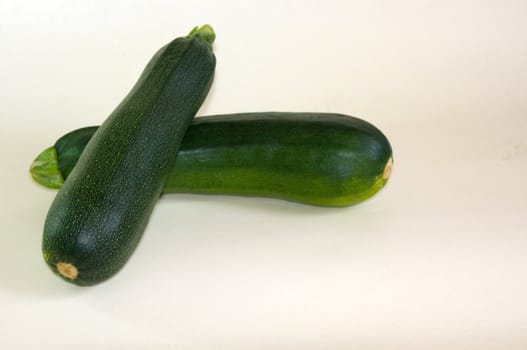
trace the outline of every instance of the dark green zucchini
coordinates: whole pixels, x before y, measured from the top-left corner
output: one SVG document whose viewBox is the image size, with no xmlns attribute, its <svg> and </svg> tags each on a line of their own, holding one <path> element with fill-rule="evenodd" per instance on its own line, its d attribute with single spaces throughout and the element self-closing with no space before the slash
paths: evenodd
<svg viewBox="0 0 527 350">
<path fill-rule="evenodd" d="M 182 192 L 208 194 L 223 194 L 274 197 L 319 206 L 348 206 L 369 198 L 384 186 L 390 174 L 392 162 L 392 150 L 386 137 L 376 128 L 364 120 L 340 114 L 263 112 L 202 117 L 194 119 L 182 142 L 175 165 L 165 185 L 164 192 Z M 34 161 L 31 172 L 36 181 L 51 189 L 60 187 L 64 178 L 68 177 L 84 147 L 98 127 L 87 127 L 70 132 L 59 139 L 54 146 L 47 149 Z"/>
<path fill-rule="evenodd" d="M 177 38 L 159 50 L 150 61 L 132 90 L 93 135 L 57 195 L 49 210 L 45 224 L 42 250 L 47 264 L 64 279 L 81 286 L 94 285 L 114 275 L 126 262 L 139 242 L 155 204 L 173 167 L 183 136 L 206 96 L 212 82 L 215 65 L 215 58 L 211 47 L 214 40 L 214 33 L 209 25 L 194 29 L 187 37 Z"/>
</svg>

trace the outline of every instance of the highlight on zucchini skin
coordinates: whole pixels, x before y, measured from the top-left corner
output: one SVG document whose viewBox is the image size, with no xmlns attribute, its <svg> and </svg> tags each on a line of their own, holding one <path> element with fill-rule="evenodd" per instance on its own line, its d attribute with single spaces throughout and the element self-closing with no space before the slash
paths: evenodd
<svg viewBox="0 0 527 350">
<path fill-rule="evenodd" d="M 167 193 L 217 194 L 271 197 L 312 205 L 334 207 L 353 205 L 371 197 L 383 187 L 390 177 L 393 161 L 391 145 L 382 132 L 364 120 L 341 114 L 321 113 L 262 112 L 220 115 L 196 118 L 187 131 L 179 150 L 175 165 L 169 175 L 163 191 Z M 58 188 L 74 167 L 85 146 L 98 127 L 93 126 L 75 130 L 59 138 L 54 146 L 44 151 L 35 161 L 42 165 L 42 159 L 50 159 L 48 167 L 49 178 L 41 171 L 33 179 L 47 188 Z"/>
</svg>

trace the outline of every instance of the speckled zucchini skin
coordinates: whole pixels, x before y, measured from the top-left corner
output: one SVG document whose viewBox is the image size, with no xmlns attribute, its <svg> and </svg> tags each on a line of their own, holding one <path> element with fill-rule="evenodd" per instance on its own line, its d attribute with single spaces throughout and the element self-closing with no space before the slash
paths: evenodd
<svg viewBox="0 0 527 350">
<path fill-rule="evenodd" d="M 186 37 L 178 38 L 159 50 L 150 61 L 132 90 L 95 133 L 86 146 L 77 163 L 63 184 L 50 208 L 45 224 L 42 248 L 46 263 L 65 280 L 81 286 L 95 285 L 114 275 L 126 262 L 138 244 L 156 202 L 173 167 L 180 144 L 187 129 L 210 88 L 215 66 L 215 58 L 211 48 L 214 37 L 211 28 L 205 26 Z"/>
<path fill-rule="evenodd" d="M 376 128 L 366 121 L 346 115 L 325 113 L 304 113 L 263 112 L 209 116 L 194 119 L 182 142 L 175 165 L 166 182 L 164 192 L 180 192 L 274 197 L 319 206 L 348 206 L 369 198 L 382 188 L 388 179 L 391 165 L 392 149 L 386 137 Z M 58 164 L 58 171 L 47 172 L 51 174 L 59 173 L 65 178 L 73 168 L 85 145 L 98 127 L 94 126 L 75 130 L 61 137 L 53 146 L 58 158 L 52 164 Z M 39 176 L 38 181 L 48 187 L 51 180 L 46 176 Z M 60 180 L 52 183 L 60 186 Z"/>
</svg>

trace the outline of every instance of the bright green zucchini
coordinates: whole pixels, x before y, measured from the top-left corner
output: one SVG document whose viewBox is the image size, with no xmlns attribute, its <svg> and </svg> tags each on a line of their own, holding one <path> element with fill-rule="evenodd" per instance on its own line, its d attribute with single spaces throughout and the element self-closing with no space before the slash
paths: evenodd
<svg viewBox="0 0 527 350">
<path fill-rule="evenodd" d="M 263 112 L 202 117 L 194 119 L 182 142 L 175 165 L 165 185 L 164 192 L 180 192 L 210 194 L 223 194 L 274 197 L 319 206 L 348 206 L 369 198 L 384 186 L 390 174 L 392 163 L 392 150 L 387 138 L 376 128 L 364 120 L 340 114 L 308 113 Z M 88 127 L 73 131 L 63 136 L 51 147 L 41 153 L 31 166 L 31 173 L 36 181 L 49 188 L 58 188 L 74 167 L 78 158 L 97 127 Z"/>
<path fill-rule="evenodd" d="M 215 59 L 212 49 L 214 34 L 210 25 L 195 29 L 186 37 L 177 38 L 162 48 L 155 54 L 130 92 L 95 133 L 86 146 L 76 165 L 62 186 L 50 208 L 45 224 L 42 250 L 47 264 L 65 280 L 81 286 L 94 285 L 114 275 L 126 262 L 139 242 L 155 204 L 173 167 L 182 138 L 209 90 L 213 77 Z"/>
</svg>

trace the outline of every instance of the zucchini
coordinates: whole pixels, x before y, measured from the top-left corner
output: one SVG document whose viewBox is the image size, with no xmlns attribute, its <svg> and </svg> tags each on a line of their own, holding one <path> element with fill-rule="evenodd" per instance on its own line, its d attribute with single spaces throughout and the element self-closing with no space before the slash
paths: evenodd
<svg viewBox="0 0 527 350">
<path fill-rule="evenodd" d="M 176 163 L 169 176 L 164 189 L 164 193 L 177 192 L 275 197 L 317 206 L 348 206 L 369 198 L 384 186 L 390 174 L 392 163 L 392 150 L 387 138 L 376 128 L 364 120 L 340 114 L 263 112 L 202 117 L 195 119 L 185 135 L 179 151 Z M 84 147 L 98 127 L 94 126 L 75 130 L 63 136 L 51 147 L 41 153 L 34 161 L 31 170 L 33 178 L 42 185 L 51 188 L 60 188 L 64 178 L 68 177 Z"/>
<path fill-rule="evenodd" d="M 130 92 L 92 136 L 77 163 L 60 189 L 48 213 L 45 224 L 42 247 L 44 258 L 53 271 L 65 280 L 81 286 L 95 285 L 109 278 L 122 268 L 138 244 L 168 175 L 174 166 L 177 152 L 184 134 L 205 98 L 212 83 L 215 61 L 212 46 L 215 36 L 211 27 L 207 25 L 192 30 L 188 36 L 177 38 L 159 50 L 153 57 Z"/>
</svg>

